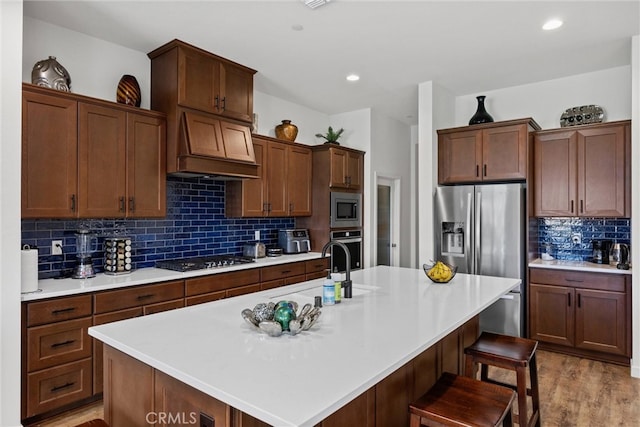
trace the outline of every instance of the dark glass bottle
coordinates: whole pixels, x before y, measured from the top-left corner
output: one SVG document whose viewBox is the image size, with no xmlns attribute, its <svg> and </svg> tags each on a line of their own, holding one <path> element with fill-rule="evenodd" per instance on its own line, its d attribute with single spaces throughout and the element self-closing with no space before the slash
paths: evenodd
<svg viewBox="0 0 640 427">
<path fill-rule="evenodd" d="M 486 110 L 484 104 L 485 96 L 481 95 L 476 97 L 478 102 L 477 110 L 470 120 L 469 125 L 485 123 L 493 122 L 494 121 L 492 117 Z"/>
</svg>

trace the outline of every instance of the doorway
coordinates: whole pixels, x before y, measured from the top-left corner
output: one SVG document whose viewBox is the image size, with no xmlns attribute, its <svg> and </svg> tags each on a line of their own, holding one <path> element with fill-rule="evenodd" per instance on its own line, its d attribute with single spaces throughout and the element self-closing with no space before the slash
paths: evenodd
<svg viewBox="0 0 640 427">
<path fill-rule="evenodd" d="M 399 178 L 393 178 L 377 176 L 376 181 L 377 185 L 376 196 L 376 265 L 380 265 L 399 266 L 399 222 L 398 218 L 399 212 L 399 190 L 400 182 Z"/>
</svg>

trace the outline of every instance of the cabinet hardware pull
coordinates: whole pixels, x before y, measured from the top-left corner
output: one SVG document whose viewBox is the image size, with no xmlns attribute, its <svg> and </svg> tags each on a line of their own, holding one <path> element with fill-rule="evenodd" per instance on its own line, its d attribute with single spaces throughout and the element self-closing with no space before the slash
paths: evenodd
<svg viewBox="0 0 640 427">
<path fill-rule="evenodd" d="M 218 109 L 219 105 L 219 97 L 217 94 L 214 98 L 214 105 L 215 109 Z"/>
<path fill-rule="evenodd" d="M 570 211 L 572 214 L 574 211 L 574 200 L 571 200 Z"/>
<path fill-rule="evenodd" d="M 67 308 L 54 310 L 50 313 L 52 313 L 52 315 L 57 315 L 72 312 L 76 310 L 76 307 L 69 307 Z"/>
<path fill-rule="evenodd" d="M 146 295 L 141 295 L 137 297 L 137 300 L 141 300 L 148 299 L 154 297 L 154 294 L 144 294 Z"/>
<path fill-rule="evenodd" d="M 568 305 L 570 308 L 571 304 L 571 295 L 570 293 L 566 294 L 568 295 Z"/>
<path fill-rule="evenodd" d="M 581 295 L 582 294 L 578 293 L 578 308 L 582 307 L 581 306 Z"/>
<path fill-rule="evenodd" d="M 76 198 L 75 194 L 72 194 L 71 197 L 71 211 L 74 212 L 75 212 L 76 208 Z"/>
<path fill-rule="evenodd" d="M 479 165 L 476 165 L 476 177 L 479 177 Z"/>
<path fill-rule="evenodd" d="M 293 211 L 293 203 L 290 203 L 289 206 L 289 213 L 292 213 Z"/>
<path fill-rule="evenodd" d="M 487 175 L 487 166 L 485 163 L 483 166 L 483 176 L 486 177 Z"/>
<path fill-rule="evenodd" d="M 120 202 L 120 206 L 119 210 L 120 212 L 124 212 L 125 210 L 125 199 L 124 197 L 120 197 L 119 202 Z"/>
<path fill-rule="evenodd" d="M 226 109 L 226 96 L 222 98 L 222 111 L 225 111 Z"/>
<path fill-rule="evenodd" d="M 291 272 L 291 270 L 284 270 L 280 273 L 283 274 L 287 274 Z"/>
<path fill-rule="evenodd" d="M 580 213 L 584 213 L 584 202 L 582 198 L 580 201 Z"/>
<path fill-rule="evenodd" d="M 51 345 L 51 348 L 55 348 L 68 345 L 73 343 L 76 341 L 74 340 L 68 340 L 63 342 L 57 343 L 55 343 Z"/>
<path fill-rule="evenodd" d="M 65 384 L 60 386 L 52 387 L 50 391 L 52 392 L 56 392 L 65 389 L 74 385 L 76 383 L 74 382 L 68 382 Z"/>
<path fill-rule="evenodd" d="M 134 197 L 130 197 L 129 200 L 129 209 L 131 213 L 135 212 L 135 202 Z"/>
<path fill-rule="evenodd" d="M 584 280 L 577 279 L 565 278 L 565 281 L 570 282 L 582 283 L 583 281 Z"/>
</svg>

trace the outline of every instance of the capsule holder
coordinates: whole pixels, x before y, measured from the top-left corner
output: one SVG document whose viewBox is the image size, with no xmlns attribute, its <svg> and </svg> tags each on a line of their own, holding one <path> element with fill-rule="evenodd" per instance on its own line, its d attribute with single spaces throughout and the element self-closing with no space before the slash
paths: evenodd
<svg viewBox="0 0 640 427">
<path fill-rule="evenodd" d="M 117 275 L 130 274 L 132 270 L 132 263 L 131 259 L 132 247 L 132 240 L 128 237 L 115 237 L 113 238 L 105 238 L 104 243 L 104 261 L 103 259 L 104 273 L 107 275 Z"/>
</svg>

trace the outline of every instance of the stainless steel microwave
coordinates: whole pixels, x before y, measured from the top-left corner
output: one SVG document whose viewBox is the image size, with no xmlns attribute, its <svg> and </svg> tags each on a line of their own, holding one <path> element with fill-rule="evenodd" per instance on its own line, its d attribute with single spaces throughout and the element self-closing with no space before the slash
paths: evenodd
<svg viewBox="0 0 640 427">
<path fill-rule="evenodd" d="M 357 228 L 362 227 L 362 208 L 361 203 L 362 199 L 362 195 L 358 193 L 334 192 L 330 192 L 331 216 L 331 227 L 334 228 L 348 227 Z"/>
</svg>

